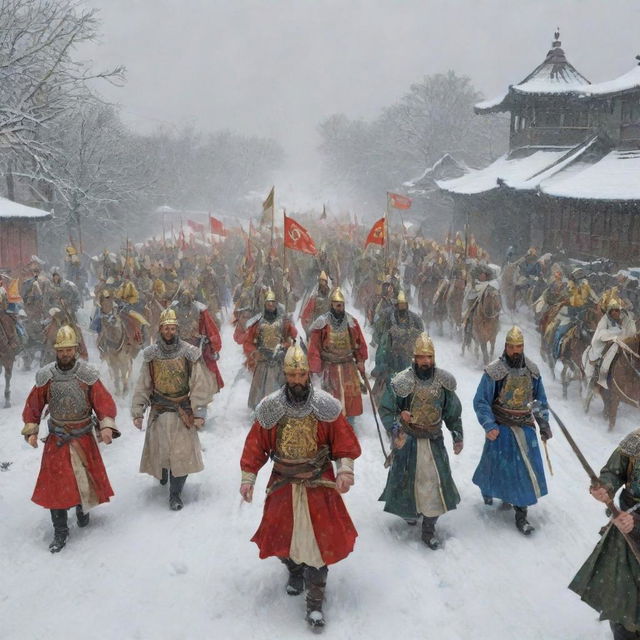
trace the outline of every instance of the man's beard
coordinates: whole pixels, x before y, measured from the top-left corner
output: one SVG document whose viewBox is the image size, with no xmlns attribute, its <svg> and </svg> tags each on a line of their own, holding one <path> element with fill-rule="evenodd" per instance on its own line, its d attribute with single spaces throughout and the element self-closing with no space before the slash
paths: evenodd
<svg viewBox="0 0 640 640">
<path fill-rule="evenodd" d="M 344 310 L 340 311 L 338 311 L 332 307 L 331 310 L 332 315 L 335 319 L 340 321 L 344 319 L 345 315 L 345 311 Z"/>
<path fill-rule="evenodd" d="M 416 363 L 414 363 L 414 371 L 417 377 L 421 380 L 426 380 L 432 377 L 435 365 L 426 365 L 420 366 Z"/>
<path fill-rule="evenodd" d="M 302 403 L 306 401 L 309 395 L 310 389 L 310 383 L 308 382 L 305 384 L 287 384 L 286 388 L 287 390 L 287 394 L 290 400 L 296 403 Z"/>
<path fill-rule="evenodd" d="M 402 319 L 406 319 L 408 315 L 408 309 L 399 309 L 397 310 L 398 316 L 398 318 Z"/>
<path fill-rule="evenodd" d="M 516 353 L 509 357 L 505 350 L 504 357 L 505 361 L 510 368 L 518 369 L 523 367 L 525 363 L 524 357 L 524 353 Z"/>
<path fill-rule="evenodd" d="M 271 310 L 265 309 L 264 314 L 264 318 L 269 321 L 272 321 L 276 319 L 277 313 L 277 309 L 275 310 Z"/>
<path fill-rule="evenodd" d="M 60 359 L 58 357 L 56 360 L 56 364 L 58 368 L 62 371 L 67 371 L 73 368 L 76 362 L 76 358 L 74 357 L 67 363 L 62 363 Z"/>
</svg>

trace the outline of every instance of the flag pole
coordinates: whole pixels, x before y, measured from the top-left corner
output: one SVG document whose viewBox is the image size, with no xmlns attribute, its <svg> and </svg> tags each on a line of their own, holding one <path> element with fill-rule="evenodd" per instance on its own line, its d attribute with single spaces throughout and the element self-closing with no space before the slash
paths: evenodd
<svg viewBox="0 0 640 640">
<path fill-rule="evenodd" d="M 388 223 L 389 203 L 389 191 L 386 194 L 387 199 L 385 211 L 384 231 L 385 249 L 384 253 L 385 257 L 385 275 L 388 269 L 389 247 L 389 227 Z"/>
<path fill-rule="evenodd" d="M 285 277 L 284 274 L 286 270 L 286 248 L 284 235 L 286 227 L 286 208 L 284 211 L 283 233 L 283 277 Z"/>
</svg>

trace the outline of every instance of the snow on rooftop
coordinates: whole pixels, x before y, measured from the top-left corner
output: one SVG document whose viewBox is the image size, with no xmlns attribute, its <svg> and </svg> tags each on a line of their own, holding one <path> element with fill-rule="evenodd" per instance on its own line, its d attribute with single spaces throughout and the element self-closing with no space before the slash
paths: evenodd
<svg viewBox="0 0 640 640">
<path fill-rule="evenodd" d="M 508 95 L 508 93 L 504 93 L 491 99 L 486 100 L 479 102 L 474 105 L 474 109 L 477 111 L 481 111 L 493 109 L 501 105 Z"/>
<path fill-rule="evenodd" d="M 640 200 L 640 151 L 636 150 L 625 151 L 615 150 L 609 153 L 599 161 L 593 164 L 577 163 L 569 170 L 557 175 L 551 180 L 544 181 L 540 186 L 541 192 L 551 196 L 570 198 L 604 200 Z"/>
<path fill-rule="evenodd" d="M 11 219 L 29 219 L 47 219 L 51 218 L 51 213 L 41 209 L 24 205 L 0 196 L 0 218 Z"/>
<path fill-rule="evenodd" d="M 591 96 L 605 95 L 640 88 L 640 65 L 637 65 L 628 72 L 612 80 L 593 84 L 588 86 L 584 92 L 586 95 Z"/>
<path fill-rule="evenodd" d="M 511 158 L 506 154 L 484 169 L 473 170 L 459 178 L 443 181 L 436 181 L 439 187 L 447 192 L 470 195 L 486 192 L 498 187 L 498 179 L 502 180 L 508 185 L 513 185 L 529 180 L 536 174 L 546 169 L 564 157 L 569 150 L 567 146 L 551 149 L 537 150 L 525 157 Z"/>
</svg>

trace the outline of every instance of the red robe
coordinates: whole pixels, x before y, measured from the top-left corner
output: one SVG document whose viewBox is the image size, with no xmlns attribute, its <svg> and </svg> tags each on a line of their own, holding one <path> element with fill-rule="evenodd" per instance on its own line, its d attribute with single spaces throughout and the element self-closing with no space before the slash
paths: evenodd
<svg viewBox="0 0 640 640">
<path fill-rule="evenodd" d="M 333 487 L 307 487 L 308 508 L 317 544 L 325 564 L 333 564 L 345 558 L 353 549 L 357 533 L 339 493 Z M 274 557 L 289 558 L 293 529 L 293 511 L 292 488 L 290 484 L 285 484 L 266 497 L 262 521 L 252 540 L 259 546 L 259 558 Z M 330 446 L 332 459 L 347 458 L 355 459 L 362 453 L 353 429 L 341 414 L 334 422 L 318 422 L 317 433 L 318 448 L 326 444 Z M 241 470 L 256 474 L 276 449 L 277 426 L 266 430 L 256 420 L 247 436 L 241 459 Z M 335 481 L 332 464 L 321 477 L 325 480 Z M 276 478 L 272 473 L 268 485 L 272 485 Z"/>
<path fill-rule="evenodd" d="M 217 326 L 211 317 L 209 311 L 206 309 L 200 312 L 199 321 L 199 334 L 208 338 L 208 342 L 203 345 L 202 352 L 203 360 L 207 368 L 215 377 L 217 381 L 219 389 L 222 389 L 224 385 L 215 357 L 214 353 L 219 353 L 222 347 L 221 337 Z"/>
<path fill-rule="evenodd" d="M 71 455 L 69 449 L 70 443 L 58 446 L 58 437 L 51 436 L 46 439 L 39 474 L 32 498 L 33 502 L 47 509 L 67 509 L 82 503 L 71 461 Z M 114 493 L 108 479 L 94 434 L 90 432 L 73 440 L 74 446 L 81 448 L 81 454 L 86 458 L 87 470 L 99 503 L 107 502 Z M 117 411 L 114 399 L 99 380 L 88 387 L 89 401 L 99 420 L 109 417 L 115 419 Z M 24 422 L 39 424 L 44 408 L 48 401 L 49 381 L 41 387 L 34 386 L 28 396 L 22 415 Z"/>
<path fill-rule="evenodd" d="M 242 344 L 244 353 L 246 357 L 246 365 L 252 372 L 255 367 L 255 361 L 250 357 L 253 352 L 257 350 L 258 333 L 260 328 L 260 320 L 256 320 L 245 332 Z M 297 337 L 298 333 L 295 325 L 291 322 L 288 316 L 283 321 L 284 325 L 282 335 L 282 340 L 287 340 L 292 341 Z"/>
<path fill-rule="evenodd" d="M 316 329 L 311 332 L 308 349 L 308 360 L 311 373 L 324 373 L 323 388 L 342 402 L 344 397 L 344 414 L 349 417 L 363 414 L 363 406 L 360 385 L 360 378 L 354 362 L 339 365 L 323 361 L 321 357 L 322 346 L 327 340 L 329 329 L 327 324 L 321 329 Z M 364 363 L 369 355 L 365 338 L 356 319 L 351 316 L 349 330 L 356 360 Z"/>
</svg>

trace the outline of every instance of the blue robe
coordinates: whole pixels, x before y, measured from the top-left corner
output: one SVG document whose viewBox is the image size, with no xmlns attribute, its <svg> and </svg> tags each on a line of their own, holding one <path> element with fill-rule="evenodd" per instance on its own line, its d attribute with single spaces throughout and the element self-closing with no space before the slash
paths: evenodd
<svg viewBox="0 0 640 640">
<path fill-rule="evenodd" d="M 534 427 L 510 427 L 497 423 L 492 410 L 492 405 L 499 394 L 505 379 L 496 381 L 484 372 L 479 384 L 473 403 L 478 420 L 486 432 L 497 428 L 501 433 L 495 441 L 485 440 L 482 455 L 473 477 L 473 481 L 480 489 L 484 497 L 493 497 L 523 508 L 535 504 L 538 498 L 548 493 L 539 442 Z M 533 376 L 532 380 L 533 386 L 533 398 L 541 403 L 544 417 L 547 418 L 547 399 L 541 378 Z M 538 490 L 537 494 L 514 433 L 514 428 L 523 432 L 526 456 L 537 480 Z"/>
</svg>

